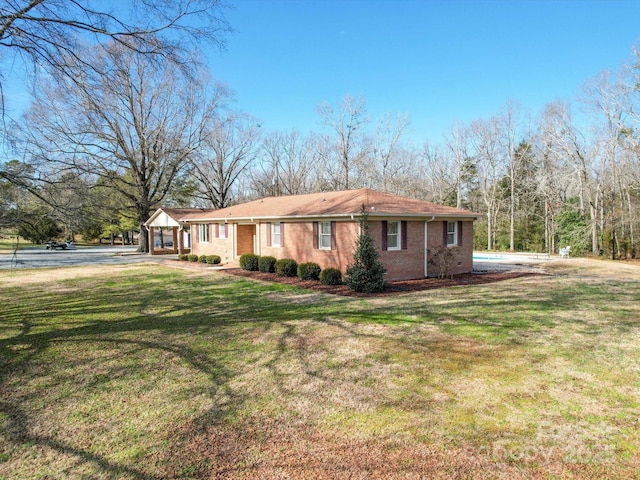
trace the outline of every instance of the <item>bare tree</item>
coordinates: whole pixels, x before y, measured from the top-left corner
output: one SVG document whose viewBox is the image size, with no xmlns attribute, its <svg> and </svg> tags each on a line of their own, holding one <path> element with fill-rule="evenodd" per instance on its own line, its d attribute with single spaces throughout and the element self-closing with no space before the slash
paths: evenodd
<svg viewBox="0 0 640 480">
<path fill-rule="evenodd" d="M 420 154 L 422 170 L 423 170 L 422 181 L 425 185 L 427 193 L 427 199 L 439 203 L 445 203 L 450 194 L 455 191 L 455 178 L 451 175 L 451 171 L 449 162 L 450 158 L 447 154 L 446 150 L 439 145 L 425 141 Z"/>
<path fill-rule="evenodd" d="M 44 68 L 51 74 L 74 75 L 75 64 L 83 63 L 89 67 L 91 60 L 83 55 L 86 43 L 115 42 L 126 48 L 140 53 L 160 55 L 182 63 L 193 45 L 202 41 L 223 45 L 223 37 L 230 29 L 222 14 L 225 5 L 219 0 L 177 0 L 169 2 L 162 0 L 132 0 L 125 2 L 112 3 L 99 0 L 4 0 L 0 6 L 0 45 L 8 55 L 20 55 L 26 63 Z"/>
<path fill-rule="evenodd" d="M 475 154 L 479 183 L 480 188 L 486 209 L 487 219 L 487 250 L 495 249 L 498 215 L 501 208 L 502 191 L 500 185 L 500 179 L 504 177 L 507 167 L 506 160 L 501 151 L 500 142 L 500 129 L 498 121 L 495 117 L 489 120 L 477 120 L 472 123 L 471 128 L 472 133 L 471 140 Z"/>
<path fill-rule="evenodd" d="M 466 181 L 474 167 L 471 152 L 470 154 L 469 127 L 461 126 L 456 122 L 451 131 L 450 136 L 446 138 L 446 145 L 449 152 L 449 157 L 448 168 L 450 177 L 453 182 L 453 188 L 455 189 L 456 207 L 463 208 L 464 190 Z"/>
<path fill-rule="evenodd" d="M 261 172 L 255 174 L 256 190 L 265 195 L 291 195 L 309 193 L 315 188 L 315 171 L 317 167 L 317 153 L 314 148 L 316 144 L 312 136 L 303 136 L 295 130 L 288 132 L 275 132 L 267 136 L 262 143 L 262 151 L 266 159 L 261 166 Z"/>
<path fill-rule="evenodd" d="M 248 170 L 256 158 L 260 134 L 257 122 L 249 116 L 231 112 L 226 117 L 217 119 L 204 139 L 203 147 L 190 161 L 197 186 L 197 196 L 207 201 L 209 205 L 215 208 L 224 208 L 235 202 L 234 189 L 240 176 Z"/>
<path fill-rule="evenodd" d="M 369 122 L 366 107 L 366 100 L 362 97 L 355 98 L 350 95 L 345 95 L 336 108 L 325 102 L 318 106 L 317 111 L 321 118 L 322 124 L 329 128 L 333 135 L 330 139 L 332 147 L 332 158 L 327 159 L 340 167 L 334 170 L 328 162 L 330 180 L 335 189 L 348 189 L 353 187 L 354 183 L 352 177 L 358 173 L 358 169 L 367 157 L 366 128 Z M 358 184 L 357 177 L 354 184 Z"/>
<path fill-rule="evenodd" d="M 403 152 L 402 138 L 409 125 L 409 119 L 407 114 L 399 114 L 394 118 L 390 115 L 386 115 L 377 123 L 373 146 L 372 157 L 376 170 L 370 173 L 371 177 L 377 171 L 378 179 L 373 179 L 369 182 L 371 186 L 378 186 L 384 191 L 390 191 L 392 184 L 397 183 L 397 177 L 404 169 L 405 165 L 403 161 Z"/>
<path fill-rule="evenodd" d="M 142 55 L 115 42 L 105 48 L 85 48 L 85 57 L 98 68 L 87 69 L 85 61 L 74 64 L 74 56 L 66 61 L 76 72 L 74 78 L 66 77 L 42 85 L 35 102 L 26 116 L 21 132 L 27 155 L 26 159 L 46 181 L 54 181 L 67 171 L 100 180 L 103 185 L 115 189 L 135 212 L 141 230 L 140 249 L 148 252 L 144 223 L 165 198 L 187 162 L 202 145 L 205 135 L 225 96 L 224 90 L 188 76 L 168 62 L 158 62 L 153 57 Z"/>
</svg>

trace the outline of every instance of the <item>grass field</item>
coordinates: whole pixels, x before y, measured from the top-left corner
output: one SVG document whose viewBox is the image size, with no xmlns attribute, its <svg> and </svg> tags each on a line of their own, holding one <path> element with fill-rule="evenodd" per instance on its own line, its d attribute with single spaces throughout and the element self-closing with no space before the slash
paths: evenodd
<svg viewBox="0 0 640 480">
<path fill-rule="evenodd" d="M 158 479 L 162 478 L 305 479 L 531 478 L 640 478 L 640 266 L 573 259 L 549 265 L 552 275 L 525 277 L 488 285 L 457 287 L 388 297 L 346 298 L 239 278 L 205 270 L 186 270 L 159 265 L 141 265 L 2 272 L 0 295 L 0 479 Z"/>
</svg>

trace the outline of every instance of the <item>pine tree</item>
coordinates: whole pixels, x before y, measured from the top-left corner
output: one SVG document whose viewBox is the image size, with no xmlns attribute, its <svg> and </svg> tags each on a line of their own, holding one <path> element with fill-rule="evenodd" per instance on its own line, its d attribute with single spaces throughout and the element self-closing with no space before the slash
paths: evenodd
<svg viewBox="0 0 640 480">
<path fill-rule="evenodd" d="M 368 221 L 368 216 L 363 204 L 359 221 L 360 229 L 360 233 L 356 245 L 356 250 L 354 256 L 354 264 L 347 267 L 346 275 L 347 273 L 346 283 L 348 287 L 357 292 L 368 293 L 374 293 L 382 290 L 385 284 L 384 275 L 386 271 L 379 260 L 379 255 L 374 240 L 369 232 Z"/>
</svg>

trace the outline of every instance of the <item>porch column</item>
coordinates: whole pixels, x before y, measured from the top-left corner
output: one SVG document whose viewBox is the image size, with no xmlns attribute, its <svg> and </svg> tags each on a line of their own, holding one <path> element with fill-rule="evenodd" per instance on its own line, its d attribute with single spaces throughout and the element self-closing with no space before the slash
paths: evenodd
<svg viewBox="0 0 640 480">
<path fill-rule="evenodd" d="M 172 228 L 173 238 L 173 253 L 178 253 L 178 227 L 174 227 Z"/>
<path fill-rule="evenodd" d="M 184 248 L 183 241 L 184 233 L 183 228 L 184 227 L 180 226 L 178 227 L 177 242 L 178 254 L 183 254 L 184 252 Z"/>
<path fill-rule="evenodd" d="M 148 239 L 149 247 L 149 251 L 151 255 L 155 255 L 155 244 L 154 239 L 155 235 L 153 226 L 148 227 L 148 234 L 149 238 Z"/>
</svg>

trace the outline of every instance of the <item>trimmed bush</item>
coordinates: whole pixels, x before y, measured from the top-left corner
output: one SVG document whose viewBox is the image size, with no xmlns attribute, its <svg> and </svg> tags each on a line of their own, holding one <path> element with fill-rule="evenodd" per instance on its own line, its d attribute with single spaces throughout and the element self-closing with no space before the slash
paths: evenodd
<svg viewBox="0 0 640 480">
<path fill-rule="evenodd" d="M 207 263 L 207 255 L 203 255 L 205 254 L 198 256 L 198 261 L 201 263 Z"/>
<path fill-rule="evenodd" d="M 321 270 L 320 266 L 316 263 L 312 262 L 306 262 L 298 265 L 297 270 L 297 276 L 302 280 L 318 280 Z"/>
<path fill-rule="evenodd" d="M 325 269 L 320 272 L 319 279 L 322 284 L 327 285 L 342 285 L 342 275 L 341 271 L 336 268 L 331 267 Z"/>
<path fill-rule="evenodd" d="M 189 254 L 188 257 L 188 261 L 193 262 L 198 262 L 199 258 L 198 255 L 194 254 Z"/>
<path fill-rule="evenodd" d="M 242 254 L 239 261 L 241 269 L 249 271 L 258 271 L 259 256 L 254 254 Z"/>
<path fill-rule="evenodd" d="M 297 274 L 297 269 L 298 265 L 296 261 L 292 259 L 284 258 L 276 261 L 275 266 L 275 272 L 278 276 L 289 277 L 295 277 Z"/>
<path fill-rule="evenodd" d="M 221 257 L 217 255 L 207 255 L 206 258 L 206 263 L 209 264 L 214 264 L 216 265 L 221 263 Z"/>
<path fill-rule="evenodd" d="M 275 273 L 275 268 L 276 258 L 272 256 L 260 256 L 258 263 L 258 271 L 265 273 Z"/>
<path fill-rule="evenodd" d="M 181 261 L 188 261 L 188 254 L 179 254 L 177 258 Z"/>
</svg>

